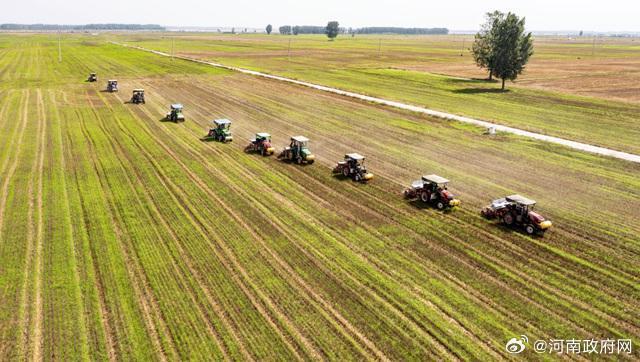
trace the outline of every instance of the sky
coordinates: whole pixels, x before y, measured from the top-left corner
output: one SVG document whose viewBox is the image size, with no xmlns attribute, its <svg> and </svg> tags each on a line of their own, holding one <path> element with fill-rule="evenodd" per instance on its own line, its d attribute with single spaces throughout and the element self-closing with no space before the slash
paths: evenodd
<svg viewBox="0 0 640 362">
<path fill-rule="evenodd" d="M 149 23 L 170 26 L 240 27 L 262 28 L 271 23 L 276 28 L 281 25 L 325 25 L 328 20 L 336 20 L 346 27 L 381 26 L 424 27 L 444 27 L 454 30 L 476 30 L 482 22 L 484 13 L 494 10 L 510 11 L 527 18 L 527 30 L 538 31 L 583 30 L 588 31 L 640 31 L 640 0 L 608 0 L 604 1 L 578 0 L 441 0 L 437 1 L 419 0 L 374 1 L 358 0 L 297 0 L 229 0 L 225 1 L 189 0 L 170 1 L 160 0 L 5 0 L 0 15 L 0 23 L 84 24 L 89 23 Z"/>
</svg>

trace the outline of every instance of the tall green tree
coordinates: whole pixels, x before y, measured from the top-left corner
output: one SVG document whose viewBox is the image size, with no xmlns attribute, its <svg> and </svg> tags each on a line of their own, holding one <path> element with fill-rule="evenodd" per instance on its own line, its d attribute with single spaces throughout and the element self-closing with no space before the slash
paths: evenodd
<svg viewBox="0 0 640 362">
<path fill-rule="evenodd" d="M 270 24 L 268 24 L 266 28 L 266 31 L 268 35 L 270 35 L 273 29 L 273 26 Z"/>
<path fill-rule="evenodd" d="M 476 37 L 472 50 L 476 64 L 482 68 L 486 68 L 489 72 L 489 79 L 495 76 L 502 80 L 502 90 L 506 89 L 504 84 L 507 79 L 513 81 L 522 73 L 533 52 L 533 41 L 531 33 L 525 33 L 525 18 L 520 18 L 512 13 L 505 14 L 496 11 L 487 15 L 487 20 Z"/>
<path fill-rule="evenodd" d="M 336 21 L 329 21 L 327 25 L 325 31 L 327 37 L 331 40 L 335 39 L 338 36 L 339 32 L 339 23 Z"/>
</svg>

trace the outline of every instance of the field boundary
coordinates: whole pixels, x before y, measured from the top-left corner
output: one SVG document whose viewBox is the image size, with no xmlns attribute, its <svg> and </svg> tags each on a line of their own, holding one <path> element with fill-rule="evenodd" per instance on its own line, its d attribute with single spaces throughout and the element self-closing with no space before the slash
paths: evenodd
<svg viewBox="0 0 640 362">
<path fill-rule="evenodd" d="M 565 146 L 573 149 L 632 162 L 640 163 L 640 155 L 615 150 L 607 148 L 524 130 L 495 123 L 434 110 L 404 103 L 366 95 L 289 78 L 251 70 L 193 58 L 189 57 L 173 55 L 159 51 L 122 43 L 110 41 L 112 44 L 148 52 L 161 56 L 175 58 L 260 77 L 299 85 L 323 91 L 400 109 L 424 114 L 438 118 L 470 124 L 486 128 L 494 127 L 496 131 L 503 132 Z"/>
</svg>

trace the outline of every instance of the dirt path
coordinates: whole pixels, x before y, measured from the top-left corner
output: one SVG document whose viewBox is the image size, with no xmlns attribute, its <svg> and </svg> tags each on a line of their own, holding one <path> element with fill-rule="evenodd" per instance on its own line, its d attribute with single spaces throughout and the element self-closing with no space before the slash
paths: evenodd
<svg viewBox="0 0 640 362">
<path fill-rule="evenodd" d="M 558 144 L 582 151 L 620 159 L 633 162 L 640 163 L 640 155 L 633 154 L 556 137 L 528 131 L 485 121 L 443 112 L 408 104 L 370 96 L 293 79 L 250 70 L 242 68 L 229 66 L 218 63 L 210 62 L 182 56 L 173 56 L 176 58 L 212 66 L 251 75 L 294 84 L 340 95 L 354 98 L 373 103 L 379 104 L 448 120 L 471 124 L 486 128 L 494 127 L 496 131 L 509 133 L 542 141 Z M 163 52 L 147 49 L 142 47 L 132 46 L 116 42 L 110 42 L 117 45 L 140 50 L 167 57 L 171 57 L 171 55 Z"/>
</svg>

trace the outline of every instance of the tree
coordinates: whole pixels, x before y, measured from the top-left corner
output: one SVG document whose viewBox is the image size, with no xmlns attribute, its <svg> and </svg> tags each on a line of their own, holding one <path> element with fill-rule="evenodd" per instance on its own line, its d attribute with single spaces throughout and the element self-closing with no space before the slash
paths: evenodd
<svg viewBox="0 0 640 362">
<path fill-rule="evenodd" d="M 273 29 L 273 26 L 270 24 L 268 24 L 266 28 L 266 31 L 268 35 L 270 35 Z"/>
<path fill-rule="evenodd" d="M 583 30 L 580 30 L 579 35 L 581 38 L 583 35 Z"/>
<path fill-rule="evenodd" d="M 280 34 L 284 35 L 288 35 L 292 33 L 291 32 L 292 27 L 289 25 L 284 25 L 286 26 L 281 26 L 279 29 Z"/>
<path fill-rule="evenodd" d="M 497 11 L 487 14 L 487 21 L 482 27 L 480 32 L 476 34 L 475 41 L 472 50 L 476 64 L 482 68 L 488 69 L 490 80 L 494 75 L 502 80 L 502 90 L 505 90 L 505 80 L 514 80 L 521 74 L 533 52 L 533 42 L 531 33 L 525 33 L 525 18 L 520 18 L 512 13 L 505 14 Z"/>
<path fill-rule="evenodd" d="M 487 69 L 489 73 L 489 80 L 492 80 L 493 74 L 493 43 L 494 33 L 497 28 L 497 24 L 504 18 L 504 14 L 498 11 L 494 11 L 494 12 L 486 14 L 486 21 L 481 27 L 480 31 L 475 35 L 475 40 L 472 46 L 472 52 L 474 60 L 479 67 Z"/>
<path fill-rule="evenodd" d="M 298 35 L 300 32 L 300 26 L 294 26 L 292 29 L 293 36 L 294 35 Z"/>
<path fill-rule="evenodd" d="M 336 38 L 339 32 L 339 23 L 336 21 L 331 21 L 327 24 L 325 32 L 327 36 L 330 40 L 332 40 Z"/>
</svg>

